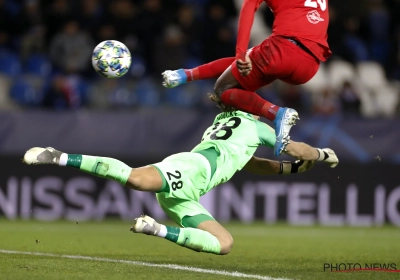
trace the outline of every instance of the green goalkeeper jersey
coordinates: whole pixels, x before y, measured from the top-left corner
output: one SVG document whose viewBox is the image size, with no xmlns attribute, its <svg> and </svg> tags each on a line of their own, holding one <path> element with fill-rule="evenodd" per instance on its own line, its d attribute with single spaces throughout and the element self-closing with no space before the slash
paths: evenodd
<svg viewBox="0 0 400 280">
<path fill-rule="evenodd" d="M 202 195 L 218 185 L 227 181 L 238 171 L 242 169 L 254 154 L 258 146 L 262 145 L 270 147 L 274 146 L 276 139 L 274 130 L 264 123 L 257 120 L 250 114 L 240 111 L 235 111 L 231 112 L 225 112 L 217 115 L 212 126 L 207 129 L 203 135 L 201 143 L 194 147 L 193 152 L 214 148 L 219 154 L 216 160 L 216 169 L 208 187 Z"/>
</svg>

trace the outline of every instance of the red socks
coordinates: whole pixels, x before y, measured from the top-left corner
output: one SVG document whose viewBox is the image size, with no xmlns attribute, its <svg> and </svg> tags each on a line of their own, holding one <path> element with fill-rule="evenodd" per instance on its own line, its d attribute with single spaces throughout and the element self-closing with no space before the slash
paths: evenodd
<svg viewBox="0 0 400 280">
<path fill-rule="evenodd" d="M 277 111 L 281 108 L 267 101 L 260 97 L 257 93 L 240 89 L 230 89 L 223 92 L 221 96 L 221 101 L 226 104 L 236 108 L 255 115 L 262 116 L 272 121 L 276 118 Z"/>
<path fill-rule="evenodd" d="M 272 121 L 275 119 L 276 113 L 281 108 L 263 99 L 258 94 L 257 93 L 239 89 L 230 89 L 222 93 L 221 101 L 228 105 L 255 115 L 262 116 Z M 188 82 L 219 77 L 237 58 L 234 57 L 225 58 L 219 59 L 192 69 L 184 69 Z"/>
<path fill-rule="evenodd" d="M 204 64 L 195 68 L 191 69 L 184 69 L 185 72 L 187 77 L 187 82 L 190 82 L 196 80 L 201 80 L 213 78 L 217 78 L 235 61 L 235 57 L 227 57 L 229 58 L 224 58 L 216 60 L 206 64 Z"/>
</svg>

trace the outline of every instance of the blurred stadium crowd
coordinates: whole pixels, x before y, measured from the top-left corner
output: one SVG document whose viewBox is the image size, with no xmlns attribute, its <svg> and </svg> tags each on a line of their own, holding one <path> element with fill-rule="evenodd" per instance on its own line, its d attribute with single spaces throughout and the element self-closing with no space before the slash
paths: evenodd
<svg viewBox="0 0 400 280">
<path fill-rule="evenodd" d="M 101 109 L 129 109 L 139 106 L 179 106 L 205 110 L 214 106 L 207 100 L 206 92 L 213 90 L 213 81 L 202 81 L 167 90 L 161 87 L 161 72 L 167 69 L 190 68 L 221 57 L 234 56 L 235 50 L 237 19 L 242 0 L 37 0 L 0 0 L 0 110 L 13 110 L 21 108 L 46 108 L 54 110 L 70 110 L 82 108 Z M 329 41 L 334 55 L 306 86 L 291 86 L 277 82 L 260 90 L 261 95 L 279 105 L 293 107 L 304 113 L 317 113 L 328 115 L 346 113 L 374 117 L 399 115 L 400 75 L 400 0 L 330 0 L 331 23 L 329 30 Z M 132 64 L 130 72 L 123 78 L 116 80 L 107 80 L 97 75 L 92 68 L 90 60 L 93 48 L 100 42 L 108 39 L 119 40 L 127 45 L 132 54 Z M 273 21 L 273 14 L 265 6 L 257 14 L 252 33 L 252 44 L 259 43 L 270 34 Z"/>
</svg>

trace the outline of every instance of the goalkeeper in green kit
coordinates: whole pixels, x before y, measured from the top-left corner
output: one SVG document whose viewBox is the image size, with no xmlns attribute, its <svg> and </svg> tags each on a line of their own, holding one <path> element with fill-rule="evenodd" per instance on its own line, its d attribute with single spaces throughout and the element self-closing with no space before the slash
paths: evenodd
<svg viewBox="0 0 400 280">
<path fill-rule="evenodd" d="M 256 174 L 264 175 L 301 173 L 311 168 L 315 161 L 324 161 L 334 168 L 338 163 L 338 159 L 333 151 L 327 148 L 323 149 L 314 148 L 306 144 L 292 141 L 287 145 L 285 153 L 296 158 L 296 162 L 281 162 L 255 157 L 254 154 L 258 146 L 263 145 L 273 149 L 275 142 L 275 134 L 273 129 L 250 114 L 236 110 L 220 103 L 216 96 L 209 97 L 218 103 L 223 112 L 216 116 L 214 123 L 205 131 L 201 142 L 190 152 L 185 152 L 172 155 L 166 158 L 161 162 L 138 168 L 132 168 L 117 159 L 103 157 L 64 153 L 53 148 L 32 148 L 26 152 L 23 160 L 27 165 L 48 164 L 74 167 L 94 175 L 118 181 L 123 185 L 135 190 L 155 192 L 159 204 L 169 217 L 181 227 L 166 226 L 158 223 L 151 217 L 144 215 L 135 219 L 135 224 L 131 227 L 131 231 L 161 237 L 180 245 L 196 251 L 223 255 L 229 253 L 233 245 L 233 239 L 229 232 L 211 216 L 211 215 L 199 202 L 200 197 L 218 185 L 228 181 L 237 171 L 244 169 Z"/>
</svg>

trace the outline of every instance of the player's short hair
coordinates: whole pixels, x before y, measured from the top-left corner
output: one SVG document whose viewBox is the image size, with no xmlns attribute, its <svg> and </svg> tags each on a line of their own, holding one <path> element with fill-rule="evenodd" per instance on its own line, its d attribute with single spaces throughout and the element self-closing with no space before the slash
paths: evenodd
<svg viewBox="0 0 400 280">
<path fill-rule="evenodd" d="M 213 93 L 214 94 L 209 93 L 208 95 L 210 100 L 216 103 L 217 103 L 217 107 L 218 107 L 222 110 L 220 111 L 227 112 L 236 111 L 237 109 L 231 106 L 224 104 L 217 95 Z"/>
</svg>

